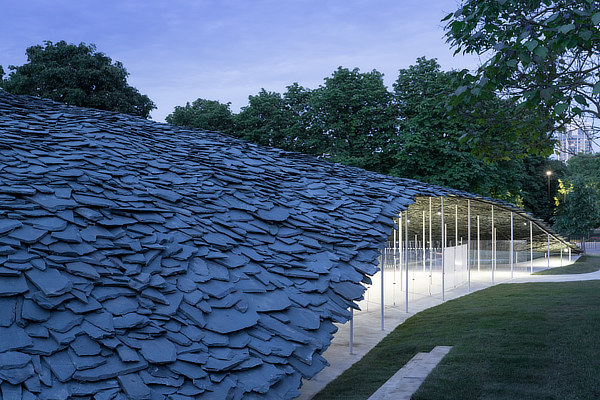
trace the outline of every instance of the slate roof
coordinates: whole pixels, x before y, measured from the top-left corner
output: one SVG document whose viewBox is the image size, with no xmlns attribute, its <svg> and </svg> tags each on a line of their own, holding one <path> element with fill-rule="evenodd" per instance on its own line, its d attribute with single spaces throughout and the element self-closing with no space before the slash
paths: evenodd
<svg viewBox="0 0 600 400">
<path fill-rule="evenodd" d="M 311 378 L 327 364 L 320 354 L 327 348 L 336 329 L 333 322 L 347 322 L 350 308 L 363 295 L 363 283 L 376 271 L 379 251 L 393 227 L 392 217 L 412 203 L 415 196 L 466 195 L 461 192 L 327 163 L 310 157 L 262 147 L 215 133 L 191 131 L 116 113 L 78 108 L 25 96 L 15 96 L 0 90 L 0 390 L 3 399 L 159 399 L 292 398 L 297 396 L 302 377 Z"/>
</svg>

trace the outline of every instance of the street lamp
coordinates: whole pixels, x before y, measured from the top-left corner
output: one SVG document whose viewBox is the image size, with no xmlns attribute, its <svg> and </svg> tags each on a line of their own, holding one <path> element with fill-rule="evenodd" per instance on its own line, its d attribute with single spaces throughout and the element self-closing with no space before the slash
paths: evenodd
<svg viewBox="0 0 600 400">
<path fill-rule="evenodd" d="M 550 178 L 552 174 L 552 171 L 548 170 L 549 171 L 546 171 L 548 187 L 548 198 L 550 198 Z"/>
</svg>

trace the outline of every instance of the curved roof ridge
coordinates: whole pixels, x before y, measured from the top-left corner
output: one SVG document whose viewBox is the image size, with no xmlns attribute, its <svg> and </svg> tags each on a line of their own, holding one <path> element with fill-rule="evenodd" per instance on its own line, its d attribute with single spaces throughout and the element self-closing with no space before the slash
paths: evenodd
<svg viewBox="0 0 600 400">
<path fill-rule="evenodd" d="M 302 377 L 311 378 L 327 364 L 321 355 L 329 345 L 337 322 L 346 322 L 364 291 L 363 283 L 377 270 L 379 250 L 394 227 L 392 218 L 421 196 L 467 196 L 462 192 L 329 163 L 312 157 L 254 145 L 213 132 L 194 131 L 111 112 L 74 107 L 32 97 L 12 95 L 0 90 L 0 370 L 5 381 L 0 389 L 27 398 L 90 396 L 140 399 L 177 398 L 292 398 L 297 396 Z"/>
</svg>

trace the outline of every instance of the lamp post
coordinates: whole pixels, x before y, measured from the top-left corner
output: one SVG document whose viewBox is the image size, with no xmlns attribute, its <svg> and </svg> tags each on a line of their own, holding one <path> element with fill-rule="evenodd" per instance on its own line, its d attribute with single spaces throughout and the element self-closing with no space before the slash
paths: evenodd
<svg viewBox="0 0 600 400">
<path fill-rule="evenodd" d="M 548 190 L 548 197 L 550 200 L 550 178 L 552 174 L 552 171 L 548 170 L 549 171 L 546 171 L 547 178 Z"/>
</svg>

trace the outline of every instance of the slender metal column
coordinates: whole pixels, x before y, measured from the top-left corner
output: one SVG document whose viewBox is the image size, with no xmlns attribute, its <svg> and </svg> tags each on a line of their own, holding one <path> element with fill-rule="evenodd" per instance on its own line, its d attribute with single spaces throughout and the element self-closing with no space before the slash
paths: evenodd
<svg viewBox="0 0 600 400">
<path fill-rule="evenodd" d="M 533 228 L 532 221 L 530 221 L 530 273 L 533 273 Z"/>
<path fill-rule="evenodd" d="M 350 329 L 349 348 L 349 354 L 352 355 L 353 355 L 353 348 L 354 330 L 354 321 L 353 316 L 354 318 L 354 312 L 352 307 L 351 310 Z"/>
<path fill-rule="evenodd" d="M 547 245 L 547 267 L 550 268 L 550 234 L 548 234 Z"/>
<path fill-rule="evenodd" d="M 425 220 L 426 220 L 425 215 L 425 211 L 423 211 L 422 218 L 422 258 L 423 272 L 427 271 L 426 270 L 426 239 Z"/>
<path fill-rule="evenodd" d="M 384 267 L 385 261 L 383 257 L 381 259 L 381 330 L 384 331 Z"/>
<path fill-rule="evenodd" d="M 445 299 L 445 257 L 446 237 L 444 217 L 444 199 L 445 198 L 441 197 L 441 219 L 442 241 L 442 295 L 442 301 L 446 300 Z"/>
<path fill-rule="evenodd" d="M 571 250 L 570 246 L 568 250 L 569 256 L 569 263 L 571 260 Z"/>
<path fill-rule="evenodd" d="M 511 276 L 511 280 L 514 276 L 514 237 L 513 212 L 511 212 L 511 220 L 510 218 L 511 224 L 511 231 L 510 252 L 510 256 Z"/>
<path fill-rule="evenodd" d="M 562 268 L 563 264 L 563 243 L 564 242 L 560 241 L 560 265 Z"/>
<path fill-rule="evenodd" d="M 471 287 L 471 206 L 470 199 L 467 200 L 468 208 L 468 229 L 467 236 L 468 234 L 467 243 L 467 259 L 468 279 L 468 290 L 470 293 Z"/>
<path fill-rule="evenodd" d="M 429 255 L 429 262 L 430 278 L 432 278 L 433 255 L 433 251 L 432 230 L 432 199 L 430 196 L 429 201 L 429 250 L 430 248 Z"/>
<path fill-rule="evenodd" d="M 394 264 L 393 279 L 393 283 L 395 286 L 396 282 L 397 260 L 398 252 L 398 229 L 394 229 L 393 234 L 393 251 L 394 257 L 393 255 Z M 394 306 L 395 304 L 395 295 L 394 297 Z M 399 219 L 398 221 L 398 225 L 400 223 Z"/>
<path fill-rule="evenodd" d="M 494 284 L 494 280 L 496 257 L 495 251 L 496 239 L 495 231 L 494 216 L 494 207 L 492 204 L 491 209 L 491 219 L 492 241 L 492 285 Z"/>
<path fill-rule="evenodd" d="M 481 261 L 481 257 L 480 236 L 480 217 L 481 216 L 477 215 L 477 256 L 478 272 L 480 272 Z"/>
<path fill-rule="evenodd" d="M 454 279 L 455 285 L 456 287 L 456 264 L 457 254 L 459 249 L 458 226 L 458 206 L 456 203 L 455 208 L 455 241 L 454 262 L 453 270 L 454 274 Z"/>
<path fill-rule="evenodd" d="M 405 227 L 405 243 L 406 249 L 405 253 L 406 275 L 405 277 L 406 281 L 406 295 L 405 293 L 406 299 L 406 311 L 408 314 L 409 292 L 409 263 L 408 240 L 408 210 L 406 210 Z"/>
<path fill-rule="evenodd" d="M 403 269 L 404 252 L 403 241 L 403 224 L 404 220 L 402 214 L 402 212 L 400 212 L 399 217 L 399 251 L 400 279 L 400 291 L 404 290 L 403 289 L 403 284 L 402 286 L 403 278 L 403 273 L 402 275 Z"/>
</svg>

